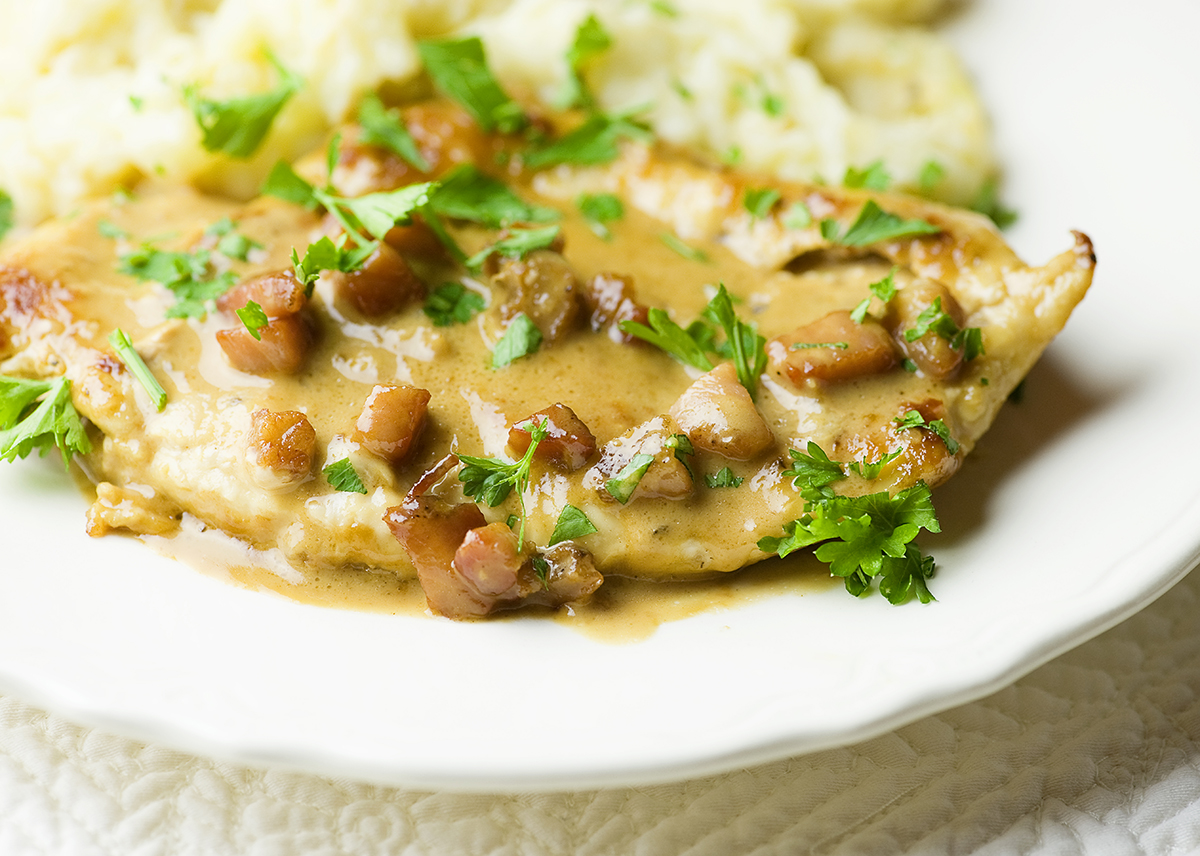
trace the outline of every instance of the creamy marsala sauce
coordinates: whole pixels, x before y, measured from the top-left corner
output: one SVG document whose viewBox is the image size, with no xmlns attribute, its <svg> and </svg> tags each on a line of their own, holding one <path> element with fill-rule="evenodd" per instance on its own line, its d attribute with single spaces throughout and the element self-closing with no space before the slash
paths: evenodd
<svg viewBox="0 0 1200 856">
<path fill-rule="evenodd" d="M 41 229 L 0 257 L 4 371 L 15 375 L 69 375 L 77 408 L 95 425 L 95 450 L 82 462 L 98 488 L 89 523 L 93 534 L 121 531 L 146 535 L 161 551 L 221 566 L 237 582 L 313 603 L 394 612 L 426 608 L 412 560 L 384 518 L 449 453 L 516 459 L 509 429 L 553 404 L 566 405 L 594 436 L 596 449 L 573 469 L 535 459 L 524 501 L 526 547 L 546 545 L 564 508 L 580 508 L 599 531 L 575 539 L 576 560 L 594 564 L 606 579 L 587 605 L 571 604 L 552 614 L 593 633 L 606 623 L 633 637 L 661 621 L 779 591 L 810 591 L 828 585 L 812 558 L 769 563 L 734 580 L 708 581 L 764 559 L 756 543 L 803 513 L 804 501 L 785 475 L 789 451 L 815 442 L 837 461 L 873 461 L 900 451 L 876 479 L 847 478 L 838 490 L 858 494 L 947 479 L 1086 291 L 1093 261 L 1086 238 L 1040 270 L 1023 265 L 980 217 L 908 198 L 873 194 L 884 210 L 933 224 L 942 231 L 847 250 L 821 235 L 820 219 L 833 218 L 845 232 L 872 194 L 821 187 L 780 186 L 780 199 L 764 217 L 750 214 L 742 200 L 759 182 L 630 143 L 617 161 L 607 166 L 533 172 L 479 162 L 530 203 L 559 209 L 563 246 L 531 255 L 533 290 L 518 300 L 511 260 L 496 260 L 474 274 L 413 232 L 396 239 L 408 264 L 429 290 L 454 281 L 483 297 L 486 308 L 464 323 L 434 327 L 417 296 L 381 313 L 357 308 L 337 275 L 323 274 L 301 315 L 312 336 L 299 365 L 287 371 L 242 371 L 233 366 L 217 334 L 242 327 L 232 310 L 210 311 L 203 320 L 166 318 L 176 298 L 160 285 L 120 273 L 122 258 L 146 242 L 162 249 L 190 251 L 217 243 L 205 230 L 226 217 L 255 245 L 245 261 L 214 255 L 214 264 L 245 278 L 291 268 L 290 255 L 332 229 L 327 217 L 280 199 L 263 198 L 244 205 L 148 183 L 131 200 L 97 205 Z M 595 276 L 624 276 L 637 306 L 666 308 L 683 327 L 700 315 L 721 282 L 734 297 L 737 313 L 768 339 L 769 368 L 755 383 L 756 400 L 729 394 L 732 371 L 689 369 L 655 346 L 622 340 L 612 318 L 599 318 L 583 298 Z M 425 426 L 402 461 L 384 460 L 354 430 L 377 386 L 397 384 L 429 391 Z M 903 341 L 904 317 L 929 307 L 935 294 L 961 305 L 961 325 L 981 328 L 984 354 L 944 371 Z M 899 310 L 874 299 L 868 320 L 887 342 L 884 365 L 855 363 L 861 347 L 811 340 L 828 329 L 813 322 L 857 306 L 890 271 L 900 291 Z M 560 330 L 548 329 L 538 351 L 494 369 L 491 353 L 519 309 L 535 315 L 547 304 L 575 306 Z M 346 195 L 407 184 L 423 177 L 396 178 L 395 158 L 349 143 L 333 179 Z M 108 335 L 123 328 L 168 394 L 162 412 L 113 355 Z M 597 235 L 575 207 L 580 193 L 615 192 L 626 204 L 608 239 Z M 646 479 L 624 504 L 605 489 L 606 480 L 638 451 L 656 457 Z M 302 414 L 312 436 L 307 445 L 263 440 L 262 414 Z M 892 420 L 913 409 L 944 422 L 960 447 L 954 455 L 933 432 L 898 428 Z M 449 220 L 450 231 L 468 255 L 496 241 L 498 231 Z M 321 470 L 349 458 L 367 494 L 334 490 Z M 408 118 L 440 176 L 464 157 L 450 142 L 431 143 Z M 479 502 L 483 520 L 502 523 L 522 514 L 516 493 L 494 508 Z M 452 469 L 430 493 L 449 506 L 465 502 Z M 827 368 L 806 376 L 797 355 L 824 349 Z M 672 454 L 660 440 L 680 433 L 692 439 L 694 454 Z M 711 489 L 704 480 L 727 466 L 742 483 Z M 196 534 L 206 527 L 238 540 L 235 551 Z M 474 132 L 467 134 L 488 153 L 514 145 Z M 679 235 L 697 252 L 689 258 L 669 244 Z M 803 203 L 811 222 L 797 224 L 795 203 Z"/>
</svg>

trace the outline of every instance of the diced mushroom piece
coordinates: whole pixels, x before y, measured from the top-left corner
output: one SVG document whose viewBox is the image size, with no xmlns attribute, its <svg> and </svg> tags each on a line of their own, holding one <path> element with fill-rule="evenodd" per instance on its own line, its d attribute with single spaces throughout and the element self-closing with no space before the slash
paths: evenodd
<svg viewBox="0 0 1200 856">
<path fill-rule="evenodd" d="M 564 471 L 571 472 L 578 470 L 595 454 L 597 448 L 594 435 L 569 407 L 559 402 L 535 413 L 509 430 L 508 445 L 519 456 L 524 455 L 532 441 L 531 428 L 534 424 L 544 425 L 548 435 L 539 443 L 534 453 L 534 458 L 544 461 Z"/>
<path fill-rule="evenodd" d="M 772 444 L 774 437 L 746 389 L 738 380 L 733 363 L 723 363 L 694 381 L 672 406 L 669 412 L 696 447 L 739 461 L 749 460 Z"/>
<path fill-rule="evenodd" d="M 772 373 L 799 387 L 808 381 L 842 382 L 886 371 L 897 365 L 898 359 L 892 339 L 881 325 L 868 319 L 859 324 L 854 321 L 849 311 L 838 310 L 790 333 L 770 340 L 765 347 Z"/>
<path fill-rule="evenodd" d="M 410 224 L 394 226 L 385 236 L 384 241 L 401 255 L 429 259 L 440 259 L 446 257 L 447 249 L 428 225 L 417 216 Z"/>
<path fill-rule="evenodd" d="M 625 504 L 639 498 L 681 499 L 691 495 L 694 487 L 692 475 L 681 457 L 687 454 L 690 442 L 677 423 L 669 415 L 655 417 L 607 443 L 602 449 L 600 461 L 587 472 L 584 483 L 598 492 L 602 499 Z"/>
<path fill-rule="evenodd" d="M 255 374 L 295 374 L 303 367 L 313 342 L 312 330 L 304 316 L 297 314 L 272 318 L 266 326 L 258 330 L 261 339 L 255 339 L 245 325 L 216 332 L 216 338 L 231 365 L 238 370 Z"/>
<path fill-rule="evenodd" d="M 963 352 L 951 346 L 951 340 L 932 329 L 909 341 L 909 332 L 918 326 L 922 312 L 936 314 L 938 309 L 952 320 L 954 327 L 961 329 L 965 321 L 965 314 L 958 302 L 944 285 L 930 280 L 918 279 L 899 289 L 890 301 L 884 323 L 905 355 L 914 362 L 921 371 L 932 378 L 942 381 L 951 377 L 961 368 Z"/>
<path fill-rule="evenodd" d="M 216 299 L 217 305 L 222 312 L 233 313 L 247 305 L 250 300 L 256 302 L 269 318 L 273 318 L 296 314 L 304 307 L 307 301 L 304 288 L 290 270 L 269 272 L 246 278 Z"/>
<path fill-rule="evenodd" d="M 620 321 L 629 320 L 648 325 L 648 307 L 635 301 L 632 278 L 610 273 L 601 273 L 591 278 L 586 284 L 581 296 L 585 306 L 589 312 L 591 329 L 595 332 L 606 330 L 609 337 L 619 343 L 626 344 L 640 340 L 620 330 Z"/>
<path fill-rule="evenodd" d="M 399 384 L 382 384 L 374 387 L 368 397 L 351 433 L 351 439 L 365 449 L 395 465 L 403 463 L 413 450 L 425 426 L 430 393 L 425 389 Z"/>
<path fill-rule="evenodd" d="M 551 606 L 559 606 L 566 603 L 583 603 L 603 584 L 603 577 L 596 568 L 591 554 L 571 542 L 561 542 L 541 551 L 541 556 L 546 564 L 544 587 L 535 591 L 527 598 Z"/>
<path fill-rule="evenodd" d="M 896 420 L 915 410 L 926 424 L 941 420 L 945 425 L 946 409 L 941 400 L 930 398 L 919 401 L 901 401 L 895 409 L 879 416 L 874 423 L 849 436 L 840 438 L 832 444 L 830 455 L 840 460 L 852 460 L 870 463 L 882 460 L 887 455 L 897 450 L 902 452 L 882 469 L 880 479 L 893 491 L 907 488 L 922 480 L 932 487 L 942 483 L 957 471 L 965 453 L 961 448 L 952 453 L 946 442 L 933 430 L 925 428 L 902 428 Z"/>
<path fill-rule="evenodd" d="M 517 586 L 519 575 L 526 558 L 518 548 L 518 538 L 504 522 L 495 522 L 468 531 L 455 553 L 451 568 L 470 586 L 486 598 L 496 598 L 509 592 Z"/>
<path fill-rule="evenodd" d="M 304 413 L 296 411 L 273 412 L 267 409 L 259 409 L 252 414 L 251 428 L 246 443 L 246 459 L 254 479 L 263 488 L 278 490 L 293 487 L 307 479 L 311 474 L 316 448 L 316 432 Z"/>
<path fill-rule="evenodd" d="M 502 289 L 505 297 L 500 306 L 501 317 L 507 322 L 523 312 L 537 326 L 547 341 L 554 341 L 562 337 L 574 326 L 579 314 L 579 283 L 574 271 L 561 254 L 552 250 L 537 250 L 522 259 L 500 259 L 498 269 L 492 278 L 493 285 Z"/>
<path fill-rule="evenodd" d="M 361 314 L 368 317 L 377 317 L 393 312 L 410 302 L 424 297 L 425 285 L 398 252 L 386 243 L 381 243 L 358 270 L 348 273 L 339 272 L 332 275 L 337 295 L 349 303 Z"/>
</svg>

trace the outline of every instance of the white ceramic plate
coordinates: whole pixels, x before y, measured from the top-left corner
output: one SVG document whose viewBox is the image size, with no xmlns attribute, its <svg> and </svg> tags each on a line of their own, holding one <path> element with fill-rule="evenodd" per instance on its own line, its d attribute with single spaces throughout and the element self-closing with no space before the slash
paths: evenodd
<svg viewBox="0 0 1200 856">
<path fill-rule="evenodd" d="M 1190 0 L 1159 0 L 1106 21 L 1088 0 L 983 0 L 947 25 L 994 108 L 1000 152 L 1009 167 L 1007 196 L 1022 212 L 1011 239 L 1026 257 L 1039 263 L 1070 244 L 1069 227 L 1089 232 L 1101 257 L 1093 291 L 1029 381 L 1026 401 L 1006 412 L 959 477 L 936 495 L 946 534 L 927 543 L 940 562 L 935 605 L 892 608 L 878 596 L 859 602 L 838 591 L 779 598 L 668 625 L 644 642 L 617 646 L 595 642 L 547 621 L 470 624 L 321 610 L 226 586 L 121 539 L 89 540 L 82 534 L 84 504 L 50 460 L 0 467 L 0 517 L 5 535 L 0 568 L 0 688 L 88 724 L 245 763 L 272 763 L 411 786 L 487 790 L 574 788 L 681 778 L 862 739 L 987 693 L 1136 611 L 1177 581 L 1200 555 L 1200 393 L 1200 271 L 1192 253 L 1200 159 L 1196 158 L 1199 7 Z"/>
</svg>

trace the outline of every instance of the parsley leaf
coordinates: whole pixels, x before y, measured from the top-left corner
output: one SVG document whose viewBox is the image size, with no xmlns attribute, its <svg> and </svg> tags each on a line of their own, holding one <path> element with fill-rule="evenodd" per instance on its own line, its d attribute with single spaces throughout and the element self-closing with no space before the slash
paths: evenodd
<svg viewBox="0 0 1200 856">
<path fill-rule="evenodd" d="M 109 342 L 114 348 L 118 357 L 126 366 L 150 396 L 159 412 L 163 410 L 167 402 L 167 394 L 133 346 L 127 334 L 118 327 L 109 335 Z"/>
<path fill-rule="evenodd" d="M 725 466 L 716 473 L 705 475 L 705 482 L 709 488 L 735 488 L 740 486 L 743 482 L 745 478 L 736 476 L 728 466 Z"/>
<path fill-rule="evenodd" d="M 511 321 L 502 337 L 497 343 L 493 353 L 492 368 L 497 369 L 505 367 L 517 359 L 534 353 L 540 346 L 543 336 L 540 330 L 525 313 L 519 313 Z"/>
<path fill-rule="evenodd" d="M 340 492 L 351 492 L 366 495 L 368 492 L 349 458 L 344 458 L 325 467 L 322 472 L 329 484 L 336 490 Z"/>
<path fill-rule="evenodd" d="M 943 309 L 940 296 L 934 302 L 919 314 L 915 325 L 905 330 L 904 337 L 906 341 L 912 342 L 932 331 L 948 341 L 953 349 L 962 352 L 964 361 L 969 361 L 984 353 L 981 330 L 977 328 L 959 328 L 957 324 Z"/>
<path fill-rule="evenodd" d="M 11 196 L 5 191 L 0 188 L 0 239 L 2 239 L 7 232 L 11 230 L 15 223 L 14 207 L 14 203 Z"/>
<path fill-rule="evenodd" d="M 936 234 L 942 232 L 941 228 L 922 220 L 905 220 L 880 208 L 874 200 L 867 200 L 853 224 L 841 235 L 839 222 L 832 219 L 821 220 L 821 235 L 829 242 L 849 247 L 862 247 L 885 241 L 928 234 Z"/>
<path fill-rule="evenodd" d="M 395 154 L 411 166 L 423 173 L 428 173 L 431 167 L 420 151 L 405 124 L 391 113 L 376 94 L 370 93 L 360 101 L 357 119 L 361 132 L 359 138 L 361 142 L 383 148 Z"/>
<path fill-rule="evenodd" d="M 898 268 L 894 266 L 884 278 L 868 285 L 872 295 L 887 304 L 897 292 L 894 276 Z M 861 324 L 864 320 L 870 306 L 871 298 L 866 298 L 855 307 L 850 316 L 854 322 Z"/>
<path fill-rule="evenodd" d="M 604 240 L 610 240 L 613 234 L 606 224 L 621 220 L 624 216 L 624 206 L 622 200 L 616 195 L 609 193 L 585 194 L 580 195 L 576 200 L 577 206 L 593 232 Z"/>
<path fill-rule="evenodd" d="M 804 229 L 809 227 L 812 223 L 812 215 L 810 210 L 806 204 L 802 201 L 796 201 L 784 216 L 783 223 L 786 227 L 793 229 Z"/>
<path fill-rule="evenodd" d="M 856 473 L 865 479 L 870 480 L 878 478 L 885 466 L 902 454 L 903 449 L 898 449 L 887 454 L 882 458 L 875 462 L 855 461 L 849 464 L 847 468 L 851 471 Z"/>
<path fill-rule="evenodd" d="M 757 397 L 758 378 L 766 370 L 765 338 L 759 335 L 753 326 L 737 318 L 731 297 L 722 283 L 702 315 L 720 326 L 724 333 L 740 381 L 750 394 L 752 399 Z"/>
<path fill-rule="evenodd" d="M 606 481 L 605 488 L 609 494 L 622 504 L 627 504 L 640 481 L 654 461 L 654 456 L 644 453 L 638 453 L 614 476 Z"/>
<path fill-rule="evenodd" d="M 880 159 L 861 169 L 852 166 L 847 168 L 843 178 L 843 186 L 853 189 L 868 189 L 878 191 L 886 191 L 893 180 Z"/>
<path fill-rule="evenodd" d="M 71 382 L 64 376 L 52 380 L 31 380 L 0 375 L 0 460 L 11 462 L 18 458 L 24 459 L 36 448 L 42 456 L 53 446 L 59 449 L 65 467 L 69 465 L 71 455 L 89 453 L 92 447 L 80 416 L 74 407 L 70 395 Z M 33 406 L 40 397 L 41 403 Z"/>
<path fill-rule="evenodd" d="M 945 169 L 940 163 L 934 160 L 930 160 L 924 164 L 918 176 L 918 187 L 921 194 L 927 196 L 931 195 L 936 186 L 941 182 L 945 174 Z"/>
<path fill-rule="evenodd" d="M 262 248 L 262 244 L 247 237 L 236 231 L 236 225 L 229 217 L 220 219 L 205 229 L 205 236 L 217 238 L 216 251 L 228 258 L 247 262 L 250 250 Z"/>
<path fill-rule="evenodd" d="M 547 546 L 552 546 L 563 541 L 578 539 L 598 531 L 597 527 L 590 520 L 582 510 L 569 504 L 561 512 Z"/>
<path fill-rule="evenodd" d="M 226 292 L 236 283 L 236 275 L 230 271 L 215 275 L 211 265 L 211 253 L 205 249 L 192 253 L 160 250 L 148 243 L 143 243 L 140 247 L 119 256 L 118 272 L 132 276 L 140 280 L 157 282 L 173 293 L 177 301 L 166 311 L 167 318 L 204 318 L 212 301 Z"/>
<path fill-rule="evenodd" d="M 256 340 L 261 342 L 261 330 L 269 325 L 269 319 L 261 305 L 250 299 L 244 306 L 236 310 L 235 313 L 252 337 Z"/>
<path fill-rule="evenodd" d="M 769 188 L 749 188 L 744 192 L 743 205 L 755 221 L 766 217 L 782 196 L 777 190 Z"/>
<path fill-rule="evenodd" d="M 274 120 L 285 104 L 303 84 L 302 78 L 285 68 L 272 54 L 268 53 L 268 58 L 275 67 L 281 79 L 277 87 L 264 93 L 218 101 L 203 97 L 195 84 L 186 85 L 183 90 L 184 99 L 202 132 L 202 145 L 208 152 L 222 152 L 234 158 L 245 159 L 251 157 L 264 140 Z"/>
<path fill-rule="evenodd" d="M 124 239 L 129 237 L 128 232 L 107 218 L 102 218 L 97 223 L 97 231 L 103 237 L 114 239 Z"/>
<path fill-rule="evenodd" d="M 296 278 L 306 290 L 306 294 L 310 296 L 321 271 L 328 270 L 348 273 L 358 270 L 377 249 L 377 244 L 372 242 L 360 247 L 346 248 L 346 235 L 341 235 L 336 242 L 325 236 L 308 246 L 302 259 L 294 247 L 291 258 Z"/>
<path fill-rule="evenodd" d="M 704 251 L 691 246 L 680 239 L 672 233 L 664 232 L 659 235 L 661 241 L 669 248 L 685 259 L 699 263 L 707 263 L 710 259 Z"/>
<path fill-rule="evenodd" d="M 521 509 L 521 518 L 518 549 L 522 549 L 526 515 L 523 495 L 529 481 L 531 464 L 538 445 L 549 435 L 545 419 L 530 426 L 531 442 L 522 458 L 515 462 L 508 462 L 495 458 L 487 458 L 464 455 L 458 456 L 463 465 L 459 473 L 459 479 L 462 483 L 464 493 L 471 498 L 484 501 L 489 507 L 495 507 L 505 500 L 516 487 Z"/>
<path fill-rule="evenodd" d="M 519 222 L 545 222 L 558 219 L 559 215 L 555 209 L 527 204 L 502 182 L 483 173 L 472 165 L 463 164 L 442 179 L 439 187 L 430 197 L 429 207 L 440 216 L 478 223 L 491 228 L 505 228 Z"/>
<path fill-rule="evenodd" d="M 619 141 L 629 139 L 647 142 L 652 139 L 652 134 L 644 125 L 632 120 L 630 113 L 610 115 L 593 113 L 579 127 L 557 140 L 524 154 L 524 164 L 531 169 L 542 169 L 561 164 L 592 165 L 608 163 L 616 159 L 619 154 Z"/>
<path fill-rule="evenodd" d="M 680 361 L 703 371 L 711 371 L 714 367 L 706 353 L 707 349 L 693 334 L 690 328 L 686 331 L 673 321 L 663 309 L 651 306 L 648 313 L 649 326 L 630 320 L 622 320 L 619 325 L 622 331 L 655 345 Z"/>
<path fill-rule="evenodd" d="M 960 445 L 951 435 L 948 427 L 943 420 L 926 421 L 925 417 L 917 410 L 913 409 L 893 420 L 901 430 L 907 429 L 924 428 L 930 430 L 942 440 L 951 454 L 955 454 L 959 451 Z"/>
<path fill-rule="evenodd" d="M 531 252 L 551 246 L 559 235 L 560 226 L 554 225 L 538 229 L 515 230 L 506 237 L 486 247 L 478 253 L 465 260 L 465 265 L 472 270 L 480 269 L 490 254 L 495 253 L 508 258 L 522 258 Z"/>
<path fill-rule="evenodd" d="M 477 36 L 458 40 L 423 41 L 418 43 L 418 50 L 426 70 L 437 88 L 464 107 L 486 132 L 498 129 L 505 133 L 511 133 L 525 126 L 527 119 L 519 104 L 502 89 L 488 67 L 482 42 Z"/>
<path fill-rule="evenodd" d="M 821 491 L 829 485 L 846 477 L 842 465 L 838 462 L 830 460 L 824 451 L 815 442 L 811 441 L 806 446 L 806 453 L 789 448 L 789 455 L 793 460 L 792 466 L 782 472 L 783 477 L 792 479 L 795 486 L 801 490 L 803 496 L 808 497 L 807 491 L 817 491 L 816 495 L 823 496 L 828 495 Z"/>
<path fill-rule="evenodd" d="M 802 350 L 823 348 L 845 350 L 849 349 L 849 342 L 839 341 L 837 342 L 820 342 L 804 343 L 798 342 L 791 345 L 791 350 Z"/>
<path fill-rule="evenodd" d="M 566 55 L 568 74 L 563 91 L 559 97 L 557 106 L 566 109 L 574 107 L 591 107 L 594 103 L 594 99 L 584 83 L 582 73 L 585 65 L 609 49 L 613 43 L 611 37 L 594 14 L 589 14 L 587 18 L 578 25 L 573 42 Z"/>
<path fill-rule="evenodd" d="M 995 179 L 990 179 L 984 183 L 975 199 L 970 206 L 971 209 L 988 217 L 999 229 L 1006 229 L 1015 223 L 1019 216 L 1016 211 L 1005 206 L 999 200 L 997 183 Z"/>
<path fill-rule="evenodd" d="M 485 308 L 484 298 L 479 294 L 467 288 L 460 282 L 447 282 L 430 292 L 423 308 L 424 313 L 429 317 L 434 325 L 442 327 L 469 321 L 474 315 Z"/>
</svg>

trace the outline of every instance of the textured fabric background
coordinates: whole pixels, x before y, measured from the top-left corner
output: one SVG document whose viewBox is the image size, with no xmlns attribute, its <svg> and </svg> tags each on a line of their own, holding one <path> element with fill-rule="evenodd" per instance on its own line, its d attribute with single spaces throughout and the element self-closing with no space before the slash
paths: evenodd
<svg viewBox="0 0 1200 856">
<path fill-rule="evenodd" d="M 83 728 L 9 698 L 0 698 L 0 853 L 4 856 L 122 854 L 177 856 L 196 854 L 419 856 L 449 854 L 635 856 L 822 853 L 1169 854 L 1200 852 L 1200 575 L 1200 570 L 1132 619 L 986 699 L 947 711 L 863 743 L 717 776 L 662 786 L 541 795 L 464 795 L 418 792 L 282 771 L 238 767 Z"/>
</svg>

